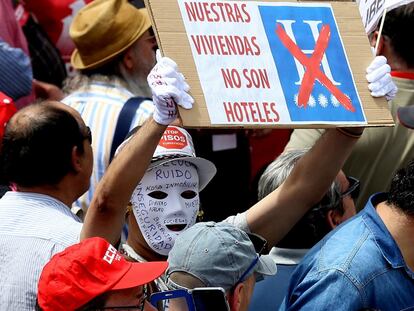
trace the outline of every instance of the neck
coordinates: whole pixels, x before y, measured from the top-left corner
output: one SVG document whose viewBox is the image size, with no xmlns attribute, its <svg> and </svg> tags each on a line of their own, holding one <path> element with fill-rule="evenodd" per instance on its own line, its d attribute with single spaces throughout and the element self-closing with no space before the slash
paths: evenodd
<svg viewBox="0 0 414 311">
<path fill-rule="evenodd" d="M 131 248 L 133 248 L 135 252 L 148 261 L 165 261 L 166 257 L 159 254 L 155 252 L 149 247 L 144 238 L 132 213 L 131 213 L 129 217 L 129 232 L 128 236 L 127 243 Z"/>
<path fill-rule="evenodd" d="M 65 193 L 60 190 L 58 186 L 52 186 L 49 185 L 45 186 L 25 187 L 17 186 L 17 191 L 22 192 L 26 192 L 37 193 L 50 196 L 60 201 L 70 208 L 70 207 L 75 200 Z"/>
<path fill-rule="evenodd" d="M 414 73 L 414 68 L 411 68 L 407 66 L 404 64 L 400 63 L 397 61 L 396 63 L 395 61 L 391 67 L 392 72 L 393 71 L 406 72 L 410 73 Z"/>
<path fill-rule="evenodd" d="M 414 72 L 414 68 L 411 68 L 404 60 L 397 56 L 395 54 L 392 50 L 388 51 L 383 50 L 383 55 L 387 58 L 387 62 L 390 66 L 392 71 L 409 72 Z"/>
<path fill-rule="evenodd" d="M 377 207 L 377 212 L 392 236 L 397 244 L 401 252 L 406 263 L 410 269 L 414 271 L 414 248 L 412 247 L 414 243 L 414 217 L 406 215 L 396 207 L 389 205 L 385 202 L 381 202 Z"/>
</svg>

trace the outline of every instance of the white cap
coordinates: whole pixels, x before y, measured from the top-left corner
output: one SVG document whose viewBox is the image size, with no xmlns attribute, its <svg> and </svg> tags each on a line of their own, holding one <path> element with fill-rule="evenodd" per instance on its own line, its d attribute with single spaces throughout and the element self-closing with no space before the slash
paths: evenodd
<svg viewBox="0 0 414 311">
<path fill-rule="evenodd" d="M 185 129 L 174 126 L 168 126 L 160 140 L 153 155 L 150 165 L 149 165 L 148 170 L 152 169 L 161 165 L 178 159 L 187 161 L 195 165 L 199 176 L 199 190 L 202 191 L 211 180 L 217 172 L 215 165 L 210 161 L 204 158 L 196 157 L 194 146 L 191 136 Z M 129 139 L 127 139 L 117 149 L 116 154 L 122 149 Z"/>
</svg>

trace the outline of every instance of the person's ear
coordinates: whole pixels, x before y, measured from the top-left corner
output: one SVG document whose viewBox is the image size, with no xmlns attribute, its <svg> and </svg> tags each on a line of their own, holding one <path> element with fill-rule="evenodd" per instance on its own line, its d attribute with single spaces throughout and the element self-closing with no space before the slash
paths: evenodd
<svg viewBox="0 0 414 311">
<path fill-rule="evenodd" d="M 128 71 L 132 71 L 132 70 L 134 66 L 133 49 L 134 44 L 126 50 L 122 59 L 122 62 L 124 66 Z"/>
<path fill-rule="evenodd" d="M 82 154 L 79 150 L 78 146 L 73 146 L 71 154 L 71 157 L 72 167 L 75 172 L 78 173 L 82 170 L 82 162 L 81 158 Z"/>
<path fill-rule="evenodd" d="M 332 229 L 336 228 L 342 221 L 342 216 L 338 211 L 334 210 L 330 210 L 327 212 L 327 216 L 326 218 L 329 225 Z"/>
<path fill-rule="evenodd" d="M 371 36 L 370 39 L 370 43 L 372 48 L 376 48 L 375 47 L 378 39 L 379 41 L 377 50 L 375 56 L 379 55 L 383 55 L 384 51 L 384 45 L 385 41 L 383 37 L 384 36 L 379 36 L 379 31 L 376 30 Z"/>
<path fill-rule="evenodd" d="M 241 282 L 235 287 L 231 294 L 227 295 L 230 308 L 230 310 L 235 311 L 236 311 L 240 310 L 242 305 L 243 297 L 245 290 L 245 286 L 243 282 Z"/>
<path fill-rule="evenodd" d="M 377 30 L 373 32 L 369 37 L 369 39 L 371 47 L 375 47 L 379 32 Z"/>
</svg>

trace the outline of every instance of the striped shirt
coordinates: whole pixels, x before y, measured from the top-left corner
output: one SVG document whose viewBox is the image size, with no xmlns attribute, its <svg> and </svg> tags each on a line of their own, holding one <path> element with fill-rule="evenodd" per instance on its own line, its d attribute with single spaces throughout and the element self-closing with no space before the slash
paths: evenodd
<svg viewBox="0 0 414 311">
<path fill-rule="evenodd" d="M 118 82 L 111 83 L 94 81 L 89 85 L 87 89 L 80 89 L 72 93 L 61 101 L 77 110 L 81 115 L 86 125 L 90 127 L 93 137 L 93 142 L 92 146 L 94 154 L 94 164 L 89 191 L 79 198 L 75 204 L 77 208 L 87 209 L 91 201 L 96 187 L 109 164 L 109 159 L 112 142 L 118 117 L 125 102 L 134 95 Z M 154 109 L 152 101 L 147 101 L 142 102 L 135 116 L 132 121 L 131 129 L 143 123 L 146 119 L 152 115 Z"/>
<path fill-rule="evenodd" d="M 38 280 L 43 267 L 55 253 L 59 252 L 69 246 L 79 242 L 82 225 L 78 217 L 74 216 L 65 204 L 49 196 L 35 193 L 7 192 L 0 200 L 0 310 L 33 310 L 36 302 Z"/>
</svg>

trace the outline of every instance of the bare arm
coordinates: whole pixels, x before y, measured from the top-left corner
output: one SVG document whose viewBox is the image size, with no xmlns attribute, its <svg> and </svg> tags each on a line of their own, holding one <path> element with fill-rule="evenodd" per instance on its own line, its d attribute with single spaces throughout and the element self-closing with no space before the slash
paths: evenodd
<svg viewBox="0 0 414 311">
<path fill-rule="evenodd" d="M 126 208 L 132 193 L 136 186 L 142 178 L 146 171 L 159 141 L 167 125 L 160 125 L 151 118 L 136 132 L 118 155 L 114 158 L 97 187 L 91 204 L 86 215 L 81 234 L 81 240 L 91 237 L 98 236 L 105 238 L 108 242 L 115 244 L 119 239 L 121 230 L 125 220 Z"/>
<path fill-rule="evenodd" d="M 349 137 L 334 129 L 331 129 L 326 131 L 307 154 L 297 163 L 289 176 L 282 185 L 252 207 L 247 212 L 247 222 L 250 230 L 266 238 L 271 246 L 275 245 L 293 226 L 307 211 L 310 207 L 319 202 L 333 181 L 349 155 L 357 139 Z M 363 131 L 360 128 L 348 129 L 357 133 Z"/>
<path fill-rule="evenodd" d="M 193 99 L 187 92 L 189 88 L 182 74 L 178 72 L 177 64 L 167 57 L 162 57 L 157 50 L 157 63 L 151 71 L 147 79 L 153 95 L 154 110 L 153 117 L 145 123 L 141 129 L 135 134 L 113 160 L 96 188 L 92 202 L 87 213 L 81 235 L 81 240 L 91 237 L 98 236 L 105 238 L 109 242 L 113 244 L 118 242 L 125 219 L 127 205 L 135 188 L 144 175 L 148 167 L 160 139 L 168 125 L 174 121 L 178 115 L 177 105 L 187 109 L 192 107 Z"/>
</svg>

